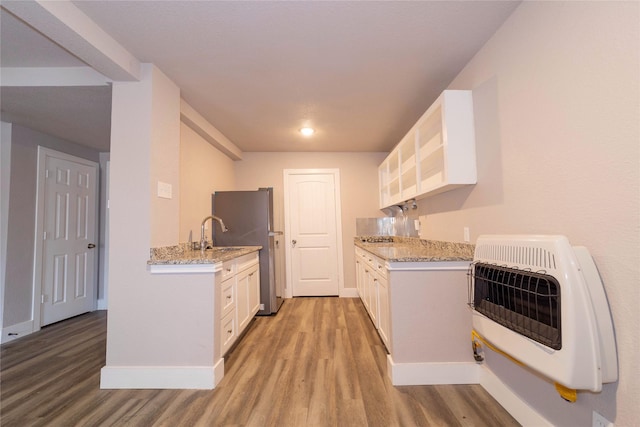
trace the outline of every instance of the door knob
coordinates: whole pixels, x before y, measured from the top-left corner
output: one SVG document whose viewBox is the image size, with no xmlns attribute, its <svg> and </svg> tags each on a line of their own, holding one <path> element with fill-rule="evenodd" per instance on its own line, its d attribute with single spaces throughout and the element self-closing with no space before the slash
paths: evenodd
<svg viewBox="0 0 640 427">
<path fill-rule="evenodd" d="M 88 249 L 92 249 L 96 247 L 96 245 L 91 243 L 89 243 L 87 247 Z"/>
<path fill-rule="evenodd" d="M 297 244 L 297 240 L 292 240 L 291 243 L 292 243 L 292 247 L 296 247 L 294 246 Z"/>
</svg>

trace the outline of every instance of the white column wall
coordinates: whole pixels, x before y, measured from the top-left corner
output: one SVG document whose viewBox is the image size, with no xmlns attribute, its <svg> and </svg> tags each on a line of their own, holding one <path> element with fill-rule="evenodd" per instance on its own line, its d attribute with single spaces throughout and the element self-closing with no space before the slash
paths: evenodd
<svg viewBox="0 0 640 427">
<path fill-rule="evenodd" d="M 172 184 L 176 196 L 178 187 L 180 129 L 180 99 L 178 87 L 152 65 L 144 65 L 141 82 L 113 84 L 110 195 L 109 306 L 106 365 L 102 371 L 101 384 L 102 388 L 213 388 L 213 323 L 214 309 L 213 274 L 173 275 L 151 275 L 146 264 L 151 246 L 177 244 L 179 223 L 179 198 L 156 200 L 156 180 Z"/>
</svg>

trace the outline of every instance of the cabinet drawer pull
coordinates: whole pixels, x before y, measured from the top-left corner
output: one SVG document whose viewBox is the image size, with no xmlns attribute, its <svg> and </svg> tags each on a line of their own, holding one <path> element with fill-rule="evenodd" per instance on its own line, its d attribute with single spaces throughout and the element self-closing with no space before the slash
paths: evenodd
<svg viewBox="0 0 640 427">
<path fill-rule="evenodd" d="M 230 300 L 232 298 L 231 295 L 227 295 L 226 298 L 228 300 Z"/>
<path fill-rule="evenodd" d="M 227 329 L 227 334 L 230 334 L 228 335 L 232 334 L 233 331 L 230 329 L 228 331 Z"/>
</svg>

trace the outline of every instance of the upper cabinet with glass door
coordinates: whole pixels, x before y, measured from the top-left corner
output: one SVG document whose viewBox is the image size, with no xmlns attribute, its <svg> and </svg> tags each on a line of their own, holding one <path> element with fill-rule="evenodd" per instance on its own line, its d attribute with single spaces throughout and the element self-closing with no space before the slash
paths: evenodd
<svg viewBox="0 0 640 427">
<path fill-rule="evenodd" d="M 407 200 L 427 197 L 477 182 L 475 147 L 475 139 L 472 96 L 471 91 L 453 90 L 445 90 L 411 129 L 379 167 L 380 181 L 380 208 L 402 203 Z"/>
</svg>

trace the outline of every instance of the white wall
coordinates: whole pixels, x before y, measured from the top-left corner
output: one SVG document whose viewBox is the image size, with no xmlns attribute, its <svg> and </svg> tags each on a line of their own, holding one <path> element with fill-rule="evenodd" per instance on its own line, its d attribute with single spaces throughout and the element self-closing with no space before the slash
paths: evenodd
<svg viewBox="0 0 640 427">
<path fill-rule="evenodd" d="M 597 410 L 620 426 L 637 425 L 639 419 L 640 367 L 640 266 L 640 150 L 639 116 L 640 35 L 639 2 L 524 2 L 451 84 L 451 89 L 473 89 L 479 175 L 477 186 L 446 193 L 420 202 L 421 236 L 430 239 L 462 241 L 464 225 L 470 227 L 472 240 L 485 233 L 557 233 L 567 235 L 572 244 L 586 246 L 590 251 L 602 276 L 614 318 L 620 367 L 620 380 L 597 394 L 580 392 L 576 403 L 566 403 L 556 394 L 553 385 L 496 355 L 488 354 L 487 365 L 516 393 L 554 424 L 564 426 L 591 425 L 592 410 Z"/>
<path fill-rule="evenodd" d="M 362 217 L 366 218 L 384 216 L 378 208 L 378 181 L 377 168 L 388 153 L 308 153 L 302 152 L 282 153 L 243 153 L 243 160 L 236 162 L 236 190 L 254 190 L 260 187 L 274 187 L 274 218 L 274 227 L 284 231 L 284 217 L 280 214 L 284 209 L 283 186 L 283 169 L 339 168 L 341 178 L 342 236 L 345 288 L 355 288 L 355 267 L 353 239 L 356 235 L 355 219 Z"/>
<path fill-rule="evenodd" d="M 235 190 L 234 161 L 214 147 L 186 124 L 181 122 L 180 151 L 180 217 L 179 242 L 188 242 L 190 232 L 194 241 L 200 241 L 200 227 L 202 219 L 211 214 L 211 195 L 216 191 Z M 209 228 L 207 235 L 211 233 Z"/>
</svg>

